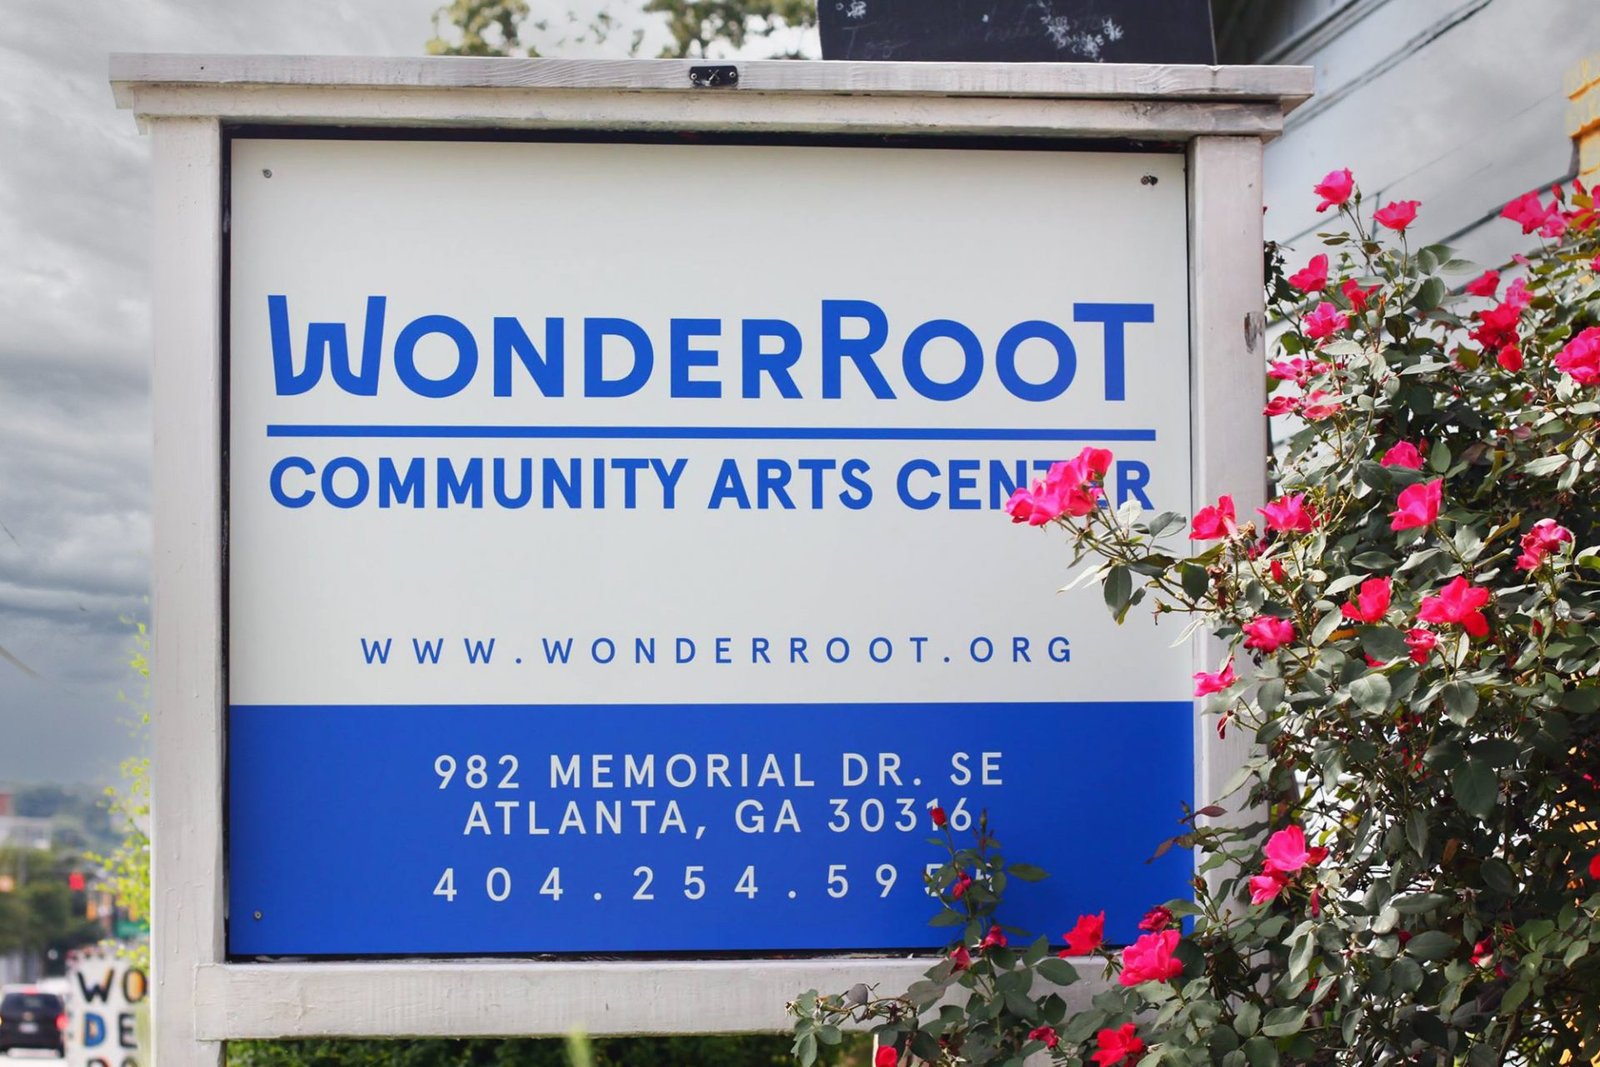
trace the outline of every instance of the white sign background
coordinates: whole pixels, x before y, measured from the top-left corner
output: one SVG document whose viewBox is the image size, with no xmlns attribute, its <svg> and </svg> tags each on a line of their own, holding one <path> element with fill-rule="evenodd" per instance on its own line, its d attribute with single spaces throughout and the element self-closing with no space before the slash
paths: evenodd
<svg viewBox="0 0 1600 1067">
<path fill-rule="evenodd" d="M 1156 428 L 1154 443 L 1108 443 L 1118 457 L 1147 462 L 1157 510 L 1190 506 L 1188 325 L 1183 156 L 1170 154 L 777 146 L 236 139 L 231 152 L 229 686 L 233 704 L 872 701 L 1172 700 L 1187 697 L 1191 653 L 1173 624 L 1156 629 L 1139 609 L 1117 628 L 1093 588 L 1060 596 L 1068 559 L 1060 534 L 1012 527 L 994 510 L 980 469 L 981 510 L 909 510 L 896 496 L 894 474 L 907 459 L 1066 459 L 1082 443 L 1018 442 L 298 440 L 265 436 L 269 423 Z M 624 511 L 615 480 L 606 509 L 495 508 L 433 508 L 434 457 L 521 456 L 687 458 L 675 510 L 663 510 L 646 474 L 639 508 Z M 350 397 L 327 379 L 302 396 L 274 395 L 267 295 L 285 294 L 298 366 L 309 321 L 348 323 L 355 359 L 368 295 L 389 297 L 379 396 Z M 425 457 L 429 507 L 282 508 L 267 491 L 271 466 L 287 454 L 325 460 Z M 866 458 L 875 497 L 864 511 L 829 505 L 812 511 L 805 482 L 793 485 L 798 510 L 705 508 L 719 463 L 735 456 L 751 477 L 755 458 Z M 452 315 L 472 328 L 481 349 L 478 378 L 458 396 L 432 400 L 407 393 L 393 374 L 392 343 L 402 324 L 424 314 Z M 819 309 L 822 299 L 872 300 L 887 312 L 890 336 L 877 360 L 899 398 L 876 400 L 847 360 L 842 399 L 820 400 Z M 925 400 L 907 387 L 899 366 L 900 344 L 915 325 L 941 317 L 967 324 L 985 344 L 985 376 L 971 395 L 954 403 Z M 1032 404 L 1009 395 L 994 376 L 994 344 L 1008 326 L 1041 318 L 1067 329 L 1078 351 L 1077 379 L 1059 400 Z M 656 344 L 656 373 L 634 397 L 582 398 L 582 317 L 619 316 L 641 324 Z M 518 367 L 515 396 L 497 399 L 490 390 L 491 319 L 516 315 L 542 350 L 544 317 L 567 319 L 567 397 L 544 398 Z M 794 374 L 804 400 L 739 397 L 739 319 L 784 318 L 798 325 L 806 347 Z M 721 318 L 720 365 L 695 376 L 724 382 L 721 399 L 668 398 L 668 319 Z M 1105 400 L 1103 326 L 1072 321 L 1074 302 L 1153 303 L 1155 322 L 1126 326 L 1128 400 Z M 420 369 L 438 378 L 455 365 L 451 343 L 435 335 L 418 346 Z M 1018 367 L 1030 382 L 1048 378 L 1055 356 L 1043 342 L 1026 343 Z M 949 381 L 959 364 L 954 343 L 928 347 L 929 375 Z M 576 638 L 570 665 L 544 664 L 540 638 Z M 415 663 L 411 638 L 445 638 L 439 665 Z M 492 664 L 468 665 L 461 639 L 497 640 Z M 368 665 L 360 639 L 395 641 L 388 665 Z M 616 641 L 616 662 L 597 665 L 584 651 L 596 636 Z M 1051 663 L 1042 652 L 1052 635 L 1071 638 L 1071 663 Z M 631 662 L 635 636 L 659 638 L 656 664 Z M 851 659 L 833 665 L 820 653 L 834 635 L 850 640 Z M 969 642 L 980 635 L 996 642 L 991 663 L 970 663 Z M 893 641 L 892 660 L 877 665 L 863 653 L 876 635 Z M 810 664 L 786 662 L 790 636 L 809 638 Z M 750 636 L 772 639 L 772 664 L 751 663 Z M 670 662 L 677 636 L 697 643 L 693 663 Z M 1015 636 L 1030 638 L 1033 663 L 1011 663 Z M 732 664 L 713 663 L 712 641 L 730 636 Z M 910 635 L 928 637 L 923 663 L 914 662 Z"/>
</svg>

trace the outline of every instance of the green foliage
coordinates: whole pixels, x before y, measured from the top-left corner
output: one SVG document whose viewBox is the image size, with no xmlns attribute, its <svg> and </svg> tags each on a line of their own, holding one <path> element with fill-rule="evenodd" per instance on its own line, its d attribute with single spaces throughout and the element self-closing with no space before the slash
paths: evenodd
<svg viewBox="0 0 1600 1067">
<path fill-rule="evenodd" d="M 593 1038 L 580 1044 L 591 1058 L 588 1064 L 570 1053 L 569 1039 L 424 1039 L 404 1041 L 364 1040 L 243 1041 L 228 1044 L 229 1067 L 570 1067 L 781 1067 L 789 1062 L 789 1039 L 780 1036 L 755 1036 Z M 831 1049 L 819 1062 L 827 1065 L 864 1064 L 861 1037 L 855 1037 Z"/>
<path fill-rule="evenodd" d="M 1271 371 L 1272 413 L 1296 415 L 1271 466 L 1278 495 L 1254 522 L 1225 497 L 1195 515 L 1187 544 L 1174 544 L 1181 517 L 1071 504 L 1098 495 L 1111 454 L 1093 448 L 1015 500 L 1017 511 L 1054 520 L 1117 619 L 1135 607 L 1184 617 L 1231 647 L 1226 663 L 1195 678 L 1216 726 L 1254 735 L 1251 756 L 1221 798 L 1240 812 L 1207 807 L 1172 845 L 1196 850 L 1195 898 L 1164 905 L 1193 926 L 1147 933 L 1121 953 L 1098 951 L 1117 981 L 1069 1017 L 1047 1017 L 1027 960 L 982 949 L 970 920 L 952 951 L 971 955 L 977 978 L 952 1002 L 948 959 L 898 997 L 805 995 L 794 1004 L 801 1063 L 839 1017 L 870 1018 L 906 1062 L 1021 1065 L 1031 1024 L 1046 1019 L 1056 1064 L 1294 1064 L 1537 1065 L 1594 1061 L 1600 1052 L 1600 497 L 1600 226 L 1586 190 L 1513 202 L 1506 214 L 1548 238 L 1509 287 L 1486 275 L 1456 290 L 1476 270 L 1439 245 L 1413 250 L 1400 230 L 1383 234 L 1331 174 L 1325 182 L 1351 231 L 1320 234 L 1330 252 L 1287 278 L 1274 258 L 1268 297 L 1284 327 Z M 1045 954 L 1031 968 L 1039 978 L 1070 977 Z M 991 869 L 979 902 L 1000 896 Z"/>
<path fill-rule="evenodd" d="M 520 38 L 522 22 L 529 17 L 530 9 L 526 0 L 452 0 L 433 14 L 434 35 L 426 44 L 427 54 L 450 56 L 505 56 L 514 54 L 523 46 Z M 447 40 L 440 32 L 442 21 L 453 31 L 453 40 Z"/>
<path fill-rule="evenodd" d="M 718 44 L 733 50 L 741 49 L 751 37 L 763 38 L 785 28 L 811 26 L 817 21 L 815 0 L 646 0 L 645 12 L 664 15 L 672 43 L 662 50 L 661 56 L 671 58 L 707 57 Z"/>
<path fill-rule="evenodd" d="M 1026 938 L 1027 932 L 999 924 L 995 913 L 1010 880 L 1034 881 L 1045 874 L 1026 864 L 1008 864 L 984 814 L 979 820 L 972 847 L 958 846 L 948 824 L 938 820 L 948 860 L 924 879 L 941 906 L 931 923 L 960 929 L 947 955 L 902 995 L 880 997 L 875 989 L 861 984 L 842 994 L 804 993 L 788 1006 L 796 1018 L 793 1053 L 803 1067 L 812 1067 L 841 1042 L 845 1029 L 870 1024 L 879 1047 L 895 1046 L 928 1063 L 1015 1063 L 1045 1047 L 1032 1033 L 1061 1023 L 1068 1009 L 1056 989 L 1077 980 L 1075 969 L 1049 952 L 1047 936 L 1012 946 L 1011 937 Z"/>
<path fill-rule="evenodd" d="M 61 960 L 67 951 L 99 940 L 99 927 L 87 921 L 75 910 L 73 896 L 67 884 L 69 872 L 80 866 L 78 856 L 69 852 L 9 848 L 0 850 L 0 875 L 6 875 L 12 888 L 0 894 L 0 954 L 19 952 L 43 973 L 61 973 Z M 54 963 L 46 963 L 50 952 L 56 953 Z"/>
<path fill-rule="evenodd" d="M 430 55 L 459 56 L 502 56 L 554 54 L 575 46 L 605 46 L 633 20 L 618 17 L 607 7 L 585 20 L 570 9 L 560 16 L 544 15 L 534 19 L 527 0 L 452 0 L 433 14 L 433 35 L 425 46 Z M 642 13 L 663 16 L 663 27 L 671 39 L 660 54 L 665 57 L 705 57 L 734 50 L 788 28 L 804 28 L 816 24 L 816 0 L 645 0 Z M 646 32 L 634 26 L 623 49 L 628 56 L 637 56 Z"/>
<path fill-rule="evenodd" d="M 147 755 L 126 758 L 121 765 L 122 789 L 111 788 L 106 791 L 108 811 L 123 833 L 121 840 L 109 854 L 91 857 L 102 867 L 103 876 L 117 904 L 129 919 L 149 921 L 151 903 L 150 846 L 147 830 L 150 812 L 150 763 Z M 137 622 L 128 666 L 140 680 L 138 695 L 130 698 L 126 693 L 119 694 L 136 712 L 135 734 L 138 738 L 143 736 L 150 723 L 148 703 L 150 667 L 150 639 L 146 624 Z M 149 943 L 141 942 L 127 950 L 135 966 L 149 969 Z"/>
</svg>

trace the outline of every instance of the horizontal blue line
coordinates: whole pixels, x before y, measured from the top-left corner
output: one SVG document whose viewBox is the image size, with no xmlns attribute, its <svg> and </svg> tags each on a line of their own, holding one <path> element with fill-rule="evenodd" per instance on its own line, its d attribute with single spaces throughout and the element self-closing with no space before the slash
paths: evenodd
<svg viewBox="0 0 1600 1067">
<path fill-rule="evenodd" d="M 1155 441 L 1155 429 L 1048 428 L 856 427 L 513 426 L 505 425 L 347 425 L 325 424 L 300 425 L 268 424 L 267 437 L 306 438 L 602 439 L 663 440 L 971 441 Z"/>
</svg>

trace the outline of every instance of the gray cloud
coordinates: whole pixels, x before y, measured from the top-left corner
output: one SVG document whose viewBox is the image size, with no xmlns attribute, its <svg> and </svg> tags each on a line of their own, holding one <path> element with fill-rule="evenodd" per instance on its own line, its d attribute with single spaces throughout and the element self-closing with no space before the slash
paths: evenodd
<svg viewBox="0 0 1600 1067">
<path fill-rule="evenodd" d="M 418 54 L 431 32 L 430 17 L 440 0 L 11 0 L 0 23 L 0 526 L 0 647 L 39 673 L 34 679 L 0 656 L 0 780 L 109 780 L 132 745 L 117 690 L 138 685 L 126 666 L 133 619 L 148 618 L 150 452 L 148 251 L 161 236 L 149 230 L 148 146 L 129 115 L 114 108 L 105 72 L 108 52 L 239 52 L 298 54 Z M 533 4 L 536 15 L 552 14 L 550 31 L 535 43 L 568 55 L 620 54 L 637 24 L 649 29 L 641 54 L 654 55 L 664 38 L 658 23 L 643 23 L 637 0 Z M 575 47 L 560 40 L 602 8 L 629 24 L 603 46 Z"/>
</svg>

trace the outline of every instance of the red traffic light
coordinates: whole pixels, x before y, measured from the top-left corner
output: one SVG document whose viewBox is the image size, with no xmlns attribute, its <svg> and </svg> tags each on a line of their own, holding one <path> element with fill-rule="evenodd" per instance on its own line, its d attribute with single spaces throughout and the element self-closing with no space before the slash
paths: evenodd
<svg viewBox="0 0 1600 1067">
<path fill-rule="evenodd" d="M 68 881 L 69 889 L 73 891 L 83 891 L 86 887 L 86 881 L 85 876 L 82 872 L 74 871 L 68 875 Z"/>
</svg>

